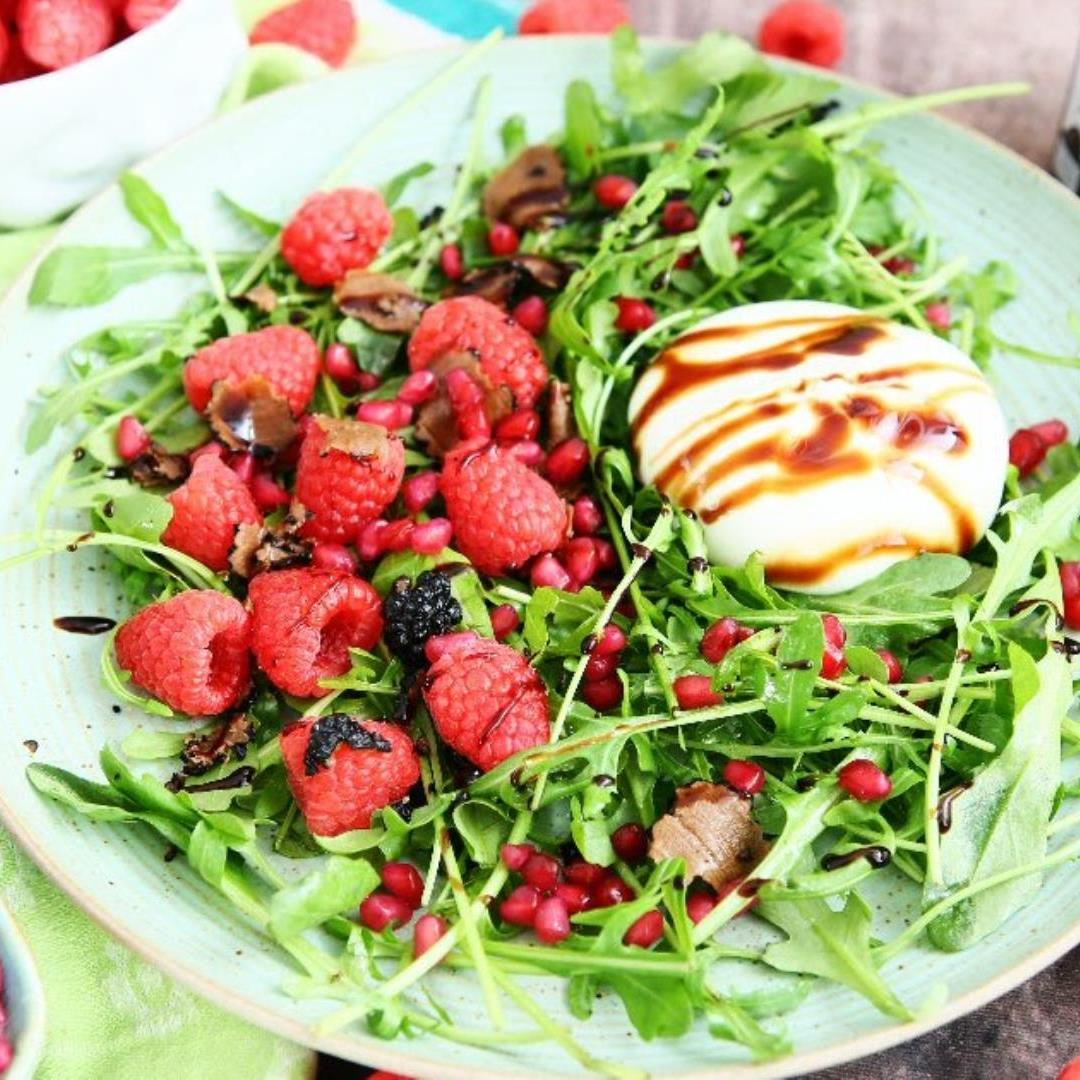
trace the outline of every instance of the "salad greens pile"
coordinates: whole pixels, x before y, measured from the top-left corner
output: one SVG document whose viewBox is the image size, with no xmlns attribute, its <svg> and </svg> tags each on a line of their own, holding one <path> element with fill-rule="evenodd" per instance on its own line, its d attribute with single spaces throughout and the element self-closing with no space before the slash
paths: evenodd
<svg viewBox="0 0 1080 1080">
<path fill-rule="evenodd" d="M 230 759 L 179 791 L 142 763 L 176 763 L 194 724 L 142 727 L 102 754 L 103 784 L 39 763 L 28 770 L 39 792 L 96 821 L 147 824 L 296 962 L 290 993 L 338 1002 L 323 1030 L 361 1021 L 379 1037 L 428 1033 L 485 1048 L 553 1040 L 592 1072 L 639 1077 L 634 1066 L 598 1060 L 517 981 L 519 975 L 564 979 L 570 1012 L 584 1022 L 602 988 L 618 996 L 641 1038 L 679 1038 L 702 1016 L 711 1034 L 766 1059 L 792 1049 L 775 1015 L 797 1006 L 813 978 L 796 978 L 785 991 L 752 995 L 709 977 L 717 958 L 843 983 L 900 1021 L 921 1004 L 899 1000 L 880 967 L 923 938 L 943 951 L 975 945 L 1034 897 L 1047 870 L 1080 856 L 1080 785 L 1062 764 L 1080 748 L 1080 725 L 1066 715 L 1074 693 L 1057 560 L 1080 556 L 1080 450 L 1062 445 L 1028 481 L 1011 472 L 1005 504 L 991 534 L 966 557 L 924 554 L 845 594 L 821 598 L 773 590 L 760 564 L 705 567 L 701 525 L 637 481 L 628 446 L 627 402 L 639 371 L 690 323 L 736 304 L 783 298 L 828 299 L 929 329 L 924 305 L 947 296 L 955 318 L 950 338 L 983 365 L 999 345 L 991 318 L 1016 290 L 1009 268 L 944 258 L 917 195 L 886 162 L 870 133 L 874 123 L 924 107 L 1017 87 L 985 88 L 837 111 L 827 78 L 773 70 L 740 39 L 709 34 L 662 68 L 650 68 L 631 30 L 613 37 L 617 104 L 601 101 L 583 80 L 567 87 L 565 130 L 550 140 L 567 165 L 572 199 L 564 224 L 526 235 L 525 250 L 576 268 L 556 296 L 544 349 L 553 371 L 569 384 L 577 429 L 593 449 L 593 482 L 622 565 L 615 591 L 565 591 L 463 571 L 452 579 L 468 628 L 490 637 L 492 605 L 515 604 L 523 621 L 510 643 L 528 655 L 550 690 L 554 717 L 552 743 L 521 752 L 481 777 L 461 776 L 442 754 L 422 707 L 411 720 L 423 748 L 426 804 L 380 812 L 372 828 L 329 839 L 310 835 L 287 786 L 277 735 L 288 719 L 332 711 L 393 716 L 406 671 L 387 651 L 355 652 L 352 669 L 309 708 L 262 684 L 250 710 L 256 733 L 241 767 Z M 144 247 L 60 247 L 39 268 L 30 299 L 35 305 L 90 306 L 156 274 L 197 270 L 210 283 L 175 316 L 108 327 L 71 347 L 65 383 L 43 393 L 27 437 L 31 452 L 68 424 L 80 433 L 40 496 L 40 530 L 8 564 L 75 547 L 102 546 L 136 607 L 189 587 L 231 590 L 234 584 L 160 542 L 172 509 L 160 492 L 135 487 L 119 468 L 114 436 L 121 416 L 135 414 L 166 450 L 180 454 L 208 440 L 207 424 L 189 410 L 180 381 L 184 360 L 215 338 L 276 323 L 304 326 L 322 346 L 343 341 L 382 382 L 364 398 L 392 397 L 407 372 L 400 335 L 377 332 L 295 278 L 279 255 L 280 228 L 223 194 L 222 202 L 261 249 L 213 252 L 190 241 L 145 179 L 124 177 L 126 207 L 149 234 Z M 609 837 L 624 822 L 655 823 L 684 784 L 718 779 L 728 758 L 754 758 L 769 774 L 753 810 L 770 846 L 753 873 L 759 885 L 756 913 L 776 930 L 764 949 L 733 944 L 725 931 L 748 901 L 733 891 L 697 925 L 688 917 L 681 859 L 633 868 L 618 861 Z M 373 269 L 399 277 L 429 300 L 447 289 L 437 256 L 447 242 L 460 243 L 470 268 L 493 266 L 480 193 L 503 164 L 484 152 L 495 106 L 484 82 L 477 96 L 474 140 L 444 206 L 435 211 L 406 204 L 409 187 L 436 168 L 423 162 L 383 187 L 397 229 Z M 527 841 L 617 869 L 637 898 L 575 916 L 573 936 L 556 948 L 531 942 L 497 920 L 495 899 L 509 880 L 500 847 Z M 436 945 L 414 960 L 408 934 L 374 933 L 354 920 L 385 859 L 408 858 L 425 872 L 425 905 L 452 924 Z M 586 639 L 613 618 L 629 634 L 618 710 L 598 714 L 580 699 Z M 874 875 L 902 875 L 922 889 L 922 908 L 894 938 L 879 940 L 862 886 Z M 488 1017 L 453 1017 L 425 976 L 438 966 L 476 972 Z M 837 767 L 856 756 L 880 763 L 894 783 L 884 803 L 858 803 L 836 784 Z M 382 121 L 332 179 L 354 175 L 361 156 L 485 51 L 488 42 Z M 715 668 L 699 656 L 704 629 L 727 615 L 755 630 Z M 823 610 L 839 616 L 848 632 L 847 672 L 836 680 L 821 676 Z M 461 556 L 386 555 L 370 572 L 376 589 Z M 637 194 L 618 216 L 604 212 L 591 193 L 595 177 L 614 170 L 637 180 Z M 672 681 L 688 672 L 711 675 L 724 704 L 680 711 Z M 631 341 L 617 330 L 615 296 L 647 296 L 659 318 Z M 665 938 L 652 952 L 623 944 L 623 934 L 640 915 L 659 905 L 665 913 Z M 135 692 L 105 648 L 103 678 L 122 702 L 165 718 L 168 708 Z M 689 201 L 700 223 L 694 231 L 670 236 L 656 222 L 658 208 L 673 196 Z M 512 160 L 538 133 L 516 115 L 500 119 L 503 153 Z M 323 378 L 315 408 L 340 417 L 353 402 Z M 890 868 L 862 856 L 826 871 L 822 858 L 884 847 Z M 55 527 L 53 515 L 89 514 L 90 533 Z M 879 648 L 901 658 L 904 681 L 890 685 Z M 410 467 L 429 460 L 406 431 Z M 899 256 L 914 268 L 894 273 L 885 265 Z M 312 862 L 283 873 L 283 860 Z"/>
</svg>

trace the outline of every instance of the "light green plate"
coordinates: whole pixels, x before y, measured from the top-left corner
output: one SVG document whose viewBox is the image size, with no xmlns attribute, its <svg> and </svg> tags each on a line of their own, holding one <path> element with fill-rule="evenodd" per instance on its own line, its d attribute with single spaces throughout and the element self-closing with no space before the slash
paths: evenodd
<svg viewBox="0 0 1080 1080">
<path fill-rule="evenodd" d="M 420 1038 L 386 1044 L 357 1029 L 318 1039 L 309 1028 L 330 1006 L 319 1002 L 295 1003 L 278 990 L 290 966 L 187 868 L 183 860 L 164 863 L 162 842 L 146 832 L 88 824 L 38 797 L 26 782 L 27 738 L 40 744 L 36 757 L 95 777 L 100 742 L 122 739 L 141 719 L 128 711 L 115 716 L 97 675 L 101 641 L 57 633 L 51 619 L 60 614 L 125 614 L 116 585 L 85 552 L 4 576 L 0 690 L 6 713 L 0 729 L 0 814 L 51 877 L 116 935 L 181 981 L 258 1024 L 348 1058 L 438 1080 L 577 1075 L 579 1068 L 557 1049 L 531 1046 L 500 1054 Z M 260 100 L 198 133 L 147 164 L 143 173 L 165 194 L 189 234 L 223 246 L 235 241 L 214 197 L 220 189 L 270 217 L 282 217 L 392 105 L 432 78 L 453 55 L 441 51 L 374 65 Z M 890 156 L 926 199 L 953 251 L 1010 261 L 1023 279 L 1023 296 L 1000 320 L 1006 336 L 1051 351 L 1071 348 L 1065 315 L 1080 299 L 1080 202 L 1018 159 L 937 119 L 916 116 L 881 129 Z M 755 1076 L 800 1073 L 887 1047 L 970 1010 L 1023 981 L 1080 941 L 1080 863 L 1053 873 L 1035 902 L 975 950 L 954 956 L 917 948 L 888 966 L 886 974 L 903 999 L 916 1006 L 941 986 L 949 1001 L 920 1022 L 898 1027 L 846 988 L 821 983 L 788 1020 L 797 1056 L 756 1068 Z M 60 350 L 88 331 L 119 321 L 172 313 L 199 281 L 171 277 L 128 290 L 106 307 L 68 312 L 26 309 L 27 279 L 0 306 L 0 505 L 24 528 L 41 478 L 69 436 L 60 432 L 49 449 L 28 460 L 21 448 L 28 402 L 38 384 L 55 378 Z M 526 114 L 534 139 L 561 127 L 563 87 L 582 75 L 610 94 L 607 45 L 598 39 L 512 40 L 496 48 L 478 67 L 494 76 L 495 121 L 516 110 Z M 444 195 L 466 140 L 476 68 L 381 141 L 354 178 L 375 185 L 421 159 L 441 164 L 418 203 Z M 658 1076 L 713 1077 L 749 1067 L 743 1054 L 700 1030 L 679 1041 L 638 1042 L 618 1005 L 602 1000 L 591 1023 L 576 1025 L 578 1037 L 599 1056 L 632 1062 Z M 1011 361 L 995 372 L 1007 412 L 1016 423 L 1057 415 L 1080 427 L 1080 395 L 1074 372 Z M 113 189 L 87 207 L 61 232 L 58 243 L 142 243 Z M 477 987 L 468 975 L 438 974 L 438 995 L 463 1021 L 482 1021 Z M 876 933 L 891 937 L 911 915 L 912 892 L 881 877 Z M 768 979 L 744 966 L 717 970 L 716 986 L 746 988 Z M 535 995 L 552 1014 L 569 1021 L 559 984 L 536 982 Z M 743 939 L 765 938 L 768 929 L 747 918 L 735 928 Z M 866 100 L 872 93 L 852 86 L 843 95 L 847 102 Z M 649 50 L 659 58 L 677 47 L 656 43 Z"/>
</svg>

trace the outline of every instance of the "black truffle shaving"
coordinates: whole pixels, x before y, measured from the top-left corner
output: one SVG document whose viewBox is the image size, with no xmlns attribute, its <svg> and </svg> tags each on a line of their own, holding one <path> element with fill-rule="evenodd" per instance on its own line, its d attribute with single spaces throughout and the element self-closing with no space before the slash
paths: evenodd
<svg viewBox="0 0 1080 1080">
<path fill-rule="evenodd" d="M 315 775 L 321 768 L 325 768 L 337 747 L 343 743 L 356 750 L 374 750 L 390 754 L 392 746 L 383 736 L 366 728 L 355 718 L 342 713 L 333 713 L 316 720 L 312 726 L 309 742 L 304 757 L 305 771 L 308 776 Z"/>
<path fill-rule="evenodd" d="M 450 632 L 460 624 L 463 616 L 461 606 L 453 595 L 450 579 L 444 572 L 430 569 L 421 574 L 413 585 L 406 577 L 398 579 L 384 602 L 383 610 L 385 621 L 384 640 L 393 653 L 412 666 L 420 666 L 425 662 L 424 647 L 429 638 Z"/>
</svg>

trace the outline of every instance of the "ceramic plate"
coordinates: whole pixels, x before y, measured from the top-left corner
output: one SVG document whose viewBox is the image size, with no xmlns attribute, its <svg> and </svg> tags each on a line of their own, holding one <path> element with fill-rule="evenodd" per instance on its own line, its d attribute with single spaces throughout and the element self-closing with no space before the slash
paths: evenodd
<svg viewBox="0 0 1080 1080">
<path fill-rule="evenodd" d="M 101 641 L 58 633 L 51 624 L 57 614 L 125 614 L 117 585 L 85 552 L 26 567 L 0 580 L 4 613 L 0 683 L 6 714 L 0 733 L 2 816 L 43 868 L 91 914 L 151 961 L 223 1006 L 284 1035 L 354 1060 L 438 1080 L 580 1075 L 580 1068 L 554 1048 L 490 1052 L 419 1038 L 386 1044 L 357 1029 L 318 1039 L 309 1027 L 332 1005 L 289 1000 L 279 988 L 290 966 L 179 860 L 165 863 L 163 841 L 143 831 L 89 824 L 35 795 L 24 777 L 27 738 L 38 742 L 37 758 L 95 777 L 98 748 L 105 739 L 118 741 L 145 718 L 114 711 L 97 673 Z M 915 948 L 885 970 L 902 998 L 915 1004 L 942 987 L 948 1003 L 920 1022 L 898 1027 L 842 986 L 820 984 L 788 1020 L 797 1056 L 758 1067 L 701 1028 L 678 1042 L 636 1040 L 618 1004 L 601 1001 L 591 1023 L 577 1025 L 579 1039 L 602 1057 L 629 1061 L 659 1077 L 800 1073 L 887 1047 L 970 1010 L 1019 983 L 1080 942 L 1080 862 L 1051 874 L 1037 900 L 978 948 L 956 956 Z M 214 194 L 223 190 L 267 216 L 281 219 L 391 106 L 431 79 L 454 55 L 440 51 L 373 65 L 257 101 L 185 140 L 146 165 L 142 172 L 164 193 L 188 233 L 224 248 L 235 241 Z M 1022 279 L 1022 296 L 1000 319 L 1003 335 L 1052 352 L 1073 349 L 1065 317 L 1080 293 L 1080 202 L 1019 159 L 938 119 L 912 116 L 879 129 L 890 158 L 923 195 L 951 249 L 981 262 L 995 258 L 1009 261 Z M 524 113 L 534 139 L 562 127 L 563 87 L 582 76 L 610 95 L 607 45 L 599 39 L 507 41 L 376 145 L 354 177 L 374 186 L 419 160 L 444 163 L 416 203 L 444 196 L 468 138 L 471 97 L 481 71 L 494 76 L 495 121 L 512 112 Z M 0 307 L 0 500 L 24 527 L 41 478 L 68 437 L 60 432 L 50 448 L 28 459 L 22 449 L 27 403 L 38 385 L 56 377 L 60 350 L 88 331 L 125 320 L 171 314 L 200 281 L 168 277 L 128 290 L 105 307 L 65 312 L 27 308 L 25 279 Z M 1076 428 L 1080 423 L 1080 380 L 1068 370 L 1012 360 L 995 368 L 995 379 L 1013 423 L 1061 415 Z M 142 243 L 114 188 L 85 208 L 62 231 L 56 243 Z M 915 897 L 904 886 L 879 879 L 877 934 L 891 937 L 909 917 Z M 440 973 L 438 995 L 464 1021 L 482 1015 L 477 988 L 469 976 Z M 535 996 L 555 1016 L 568 1021 L 560 984 L 535 982 Z M 746 988 L 770 977 L 741 967 L 718 971 L 716 985 Z M 879 95 L 848 85 L 842 93 L 848 105 Z M 743 919 L 736 932 L 749 938 L 768 932 Z M 654 42 L 648 51 L 658 60 L 678 47 Z"/>
</svg>

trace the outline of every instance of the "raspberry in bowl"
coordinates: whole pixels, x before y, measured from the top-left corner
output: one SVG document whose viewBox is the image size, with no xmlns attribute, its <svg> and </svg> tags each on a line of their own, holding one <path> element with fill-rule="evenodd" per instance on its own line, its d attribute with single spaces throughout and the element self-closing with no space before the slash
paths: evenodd
<svg viewBox="0 0 1080 1080">
<path fill-rule="evenodd" d="M 0 26 L 0 129 L 5 133 L 0 145 L 0 227 L 18 228 L 42 224 L 73 208 L 111 182 L 122 170 L 210 118 L 244 54 L 247 42 L 232 5 L 218 0 L 178 0 L 171 8 L 162 0 L 128 0 L 124 6 L 100 0 L 18 0 L 12 20 Z"/>
</svg>

